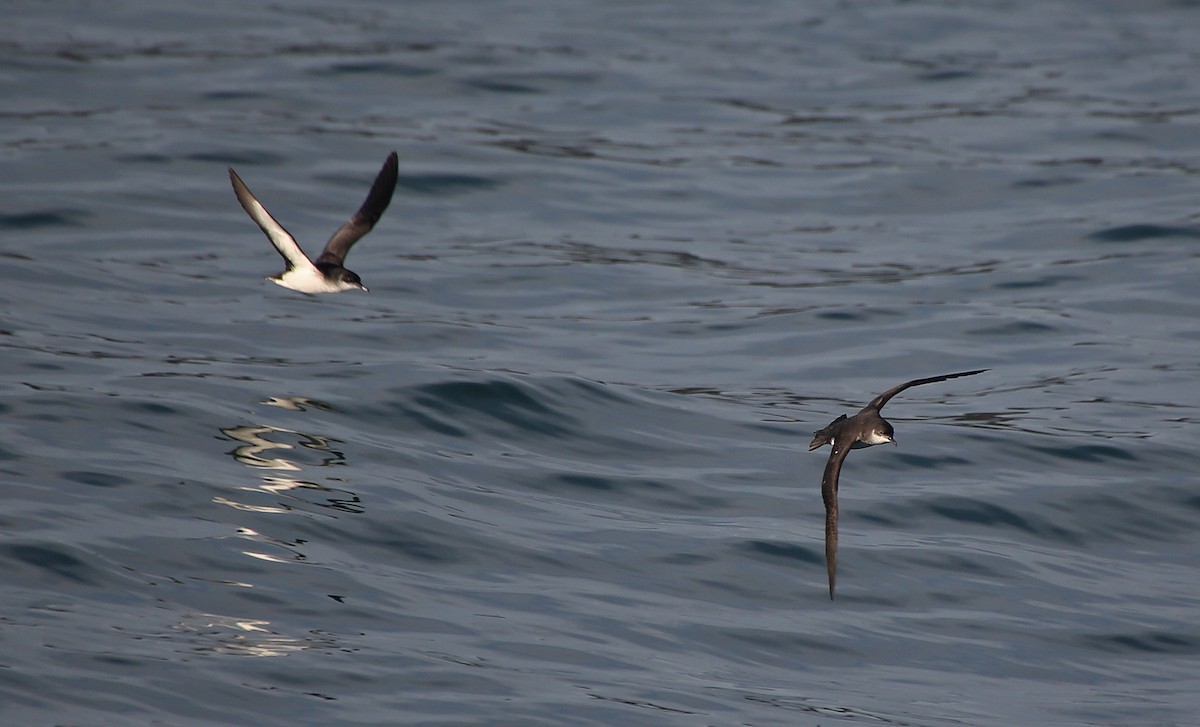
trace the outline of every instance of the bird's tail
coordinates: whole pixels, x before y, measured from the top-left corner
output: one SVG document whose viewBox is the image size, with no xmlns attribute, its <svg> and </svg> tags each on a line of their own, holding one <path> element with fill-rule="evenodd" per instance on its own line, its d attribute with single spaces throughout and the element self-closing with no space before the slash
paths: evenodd
<svg viewBox="0 0 1200 727">
<path fill-rule="evenodd" d="M 848 417 L 843 413 L 826 427 L 814 433 L 814 435 L 809 446 L 809 451 L 814 450 L 826 444 L 832 444 L 833 434 L 837 424 L 845 420 Z"/>
</svg>

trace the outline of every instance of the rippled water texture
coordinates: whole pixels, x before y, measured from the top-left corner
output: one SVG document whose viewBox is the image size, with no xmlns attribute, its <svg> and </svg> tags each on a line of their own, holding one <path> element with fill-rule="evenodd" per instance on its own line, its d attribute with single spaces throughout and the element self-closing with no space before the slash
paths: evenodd
<svg viewBox="0 0 1200 727">
<path fill-rule="evenodd" d="M 1200 82 L 1196 3 L 811 2 L 699 3 L 524 2 L 85 3 L 7 2 L 1 27 L 0 329 L 0 488 L 0 723 L 15 725 L 1193 725 L 1200 708 L 1198 419 L 1200 358 Z M 264 281 L 283 263 L 234 199 L 225 168 L 232 166 L 311 254 L 356 207 L 391 149 L 399 151 L 401 180 L 389 211 L 347 260 L 372 292 L 308 298 Z M 828 450 L 806 451 L 812 432 L 900 381 L 978 367 L 989 373 L 906 390 L 887 406 L 900 445 L 852 452 L 842 473 L 838 600 L 826 595 L 820 479 Z"/>
</svg>

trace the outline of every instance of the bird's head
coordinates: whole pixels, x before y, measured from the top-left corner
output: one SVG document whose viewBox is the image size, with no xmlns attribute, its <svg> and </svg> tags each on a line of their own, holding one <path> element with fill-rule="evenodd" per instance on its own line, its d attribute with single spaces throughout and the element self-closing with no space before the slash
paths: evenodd
<svg viewBox="0 0 1200 727">
<path fill-rule="evenodd" d="M 363 284 L 359 276 L 354 272 L 347 270 L 343 270 L 340 275 L 339 279 L 339 283 L 347 289 L 358 289 L 368 293 L 368 288 Z"/>
<path fill-rule="evenodd" d="M 894 429 L 890 423 L 881 419 L 877 425 L 872 429 L 867 438 L 863 440 L 865 444 L 874 445 L 889 443 L 896 444 L 894 437 Z"/>
</svg>

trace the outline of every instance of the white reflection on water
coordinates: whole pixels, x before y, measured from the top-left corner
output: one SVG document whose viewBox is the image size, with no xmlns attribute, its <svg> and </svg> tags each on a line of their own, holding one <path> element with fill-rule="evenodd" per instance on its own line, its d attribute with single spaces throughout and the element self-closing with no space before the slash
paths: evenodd
<svg viewBox="0 0 1200 727">
<path fill-rule="evenodd" d="M 220 430 L 225 436 L 242 443 L 229 453 L 239 462 L 257 470 L 267 469 L 300 473 L 306 466 L 327 467 L 344 464 L 346 460 L 343 453 L 333 448 L 335 439 L 270 425 L 244 425 Z M 238 487 L 240 491 L 262 493 L 284 500 L 271 503 L 238 502 L 225 497 L 214 497 L 213 501 L 242 511 L 279 514 L 300 510 L 307 511 L 312 506 L 350 513 L 362 512 L 361 500 L 356 493 L 340 488 L 332 488 L 314 481 L 276 475 L 262 475 L 256 484 Z M 289 452 L 296 451 L 296 445 L 271 439 L 267 435 L 295 438 L 302 449 L 321 452 L 321 461 L 304 465 L 282 456 L 276 457 L 263 455 L 274 450 Z"/>
<path fill-rule="evenodd" d="M 278 657 L 306 649 L 313 645 L 304 640 L 283 635 L 271 630 L 269 621 L 260 619 L 248 619 L 210 614 L 194 614 L 174 626 L 177 632 L 194 634 L 204 642 L 195 647 L 197 651 L 256 657 Z"/>
</svg>

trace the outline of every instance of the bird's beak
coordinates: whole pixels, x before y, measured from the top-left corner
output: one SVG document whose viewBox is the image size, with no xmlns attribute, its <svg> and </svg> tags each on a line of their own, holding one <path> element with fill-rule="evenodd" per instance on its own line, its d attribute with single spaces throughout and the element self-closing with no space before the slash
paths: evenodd
<svg viewBox="0 0 1200 727">
<path fill-rule="evenodd" d="M 360 284 L 359 287 L 363 292 L 369 292 L 369 289 L 364 285 Z"/>
</svg>

